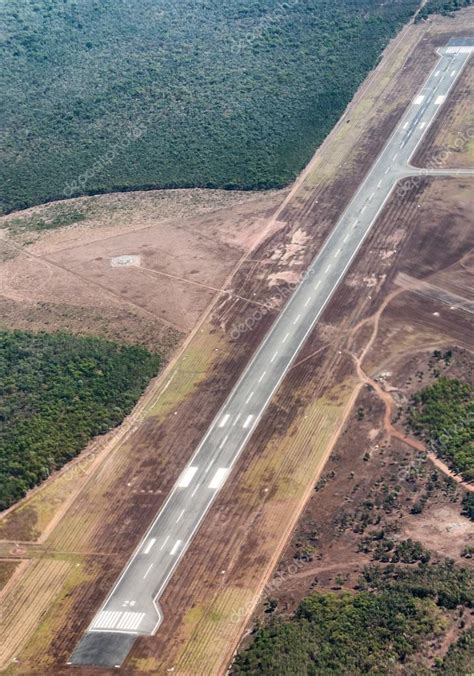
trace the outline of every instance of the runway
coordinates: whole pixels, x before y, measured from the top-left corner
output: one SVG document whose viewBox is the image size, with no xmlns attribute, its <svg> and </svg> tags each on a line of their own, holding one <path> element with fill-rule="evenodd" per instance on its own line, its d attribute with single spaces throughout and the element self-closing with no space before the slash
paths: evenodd
<svg viewBox="0 0 474 676">
<path fill-rule="evenodd" d="M 440 58 L 420 91 L 408 107 L 396 128 L 322 248 L 246 368 L 177 481 L 166 501 L 73 653 L 70 663 L 118 666 L 123 662 L 137 636 L 155 634 L 163 617 L 158 602 L 168 582 L 219 491 L 226 481 L 232 481 L 232 470 L 283 378 L 345 275 L 397 183 L 402 177 L 420 173 L 409 166 L 410 159 L 429 128 L 467 62 L 474 48 L 468 39 L 462 45 L 451 42 L 440 50 Z"/>
</svg>

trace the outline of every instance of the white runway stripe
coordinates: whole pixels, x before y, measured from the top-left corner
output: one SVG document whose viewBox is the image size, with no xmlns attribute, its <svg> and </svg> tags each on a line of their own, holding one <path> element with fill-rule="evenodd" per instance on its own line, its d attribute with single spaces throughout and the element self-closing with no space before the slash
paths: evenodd
<svg viewBox="0 0 474 676">
<path fill-rule="evenodd" d="M 248 416 L 245 421 L 243 425 L 243 428 L 246 429 L 249 427 L 251 422 L 254 417 L 253 415 L 248 415 Z"/>
<path fill-rule="evenodd" d="M 443 104 L 446 99 L 446 96 L 444 95 L 440 95 L 436 98 L 435 103 L 437 105 Z"/>
<path fill-rule="evenodd" d="M 211 489 L 215 489 L 219 488 L 223 484 L 228 473 L 228 468 L 219 468 L 216 472 L 208 487 Z"/>
<path fill-rule="evenodd" d="M 145 614 L 146 613 L 128 612 L 124 612 L 121 617 L 115 628 L 120 630 L 133 631 L 137 630 Z"/>
<path fill-rule="evenodd" d="M 228 421 L 230 417 L 230 414 L 225 414 L 221 419 L 218 426 L 221 428 L 225 426 Z"/>
<path fill-rule="evenodd" d="M 151 538 L 146 544 L 146 545 L 143 550 L 144 555 L 145 554 L 148 554 L 151 549 L 156 541 L 156 538 Z"/>
<path fill-rule="evenodd" d="M 113 628 L 119 619 L 122 611 L 101 611 L 92 625 L 92 628 L 102 628 L 109 629 Z"/>
<path fill-rule="evenodd" d="M 175 544 L 171 550 L 170 553 L 171 556 L 175 554 L 178 550 L 182 542 L 181 540 L 177 540 Z"/>
<path fill-rule="evenodd" d="M 414 105 L 420 105 L 424 100 L 425 96 L 423 95 L 419 95 L 413 100 Z"/>
<path fill-rule="evenodd" d="M 177 486 L 181 488 L 185 488 L 188 487 L 197 471 L 199 467 L 195 466 L 189 466 L 183 471 L 178 481 Z"/>
</svg>

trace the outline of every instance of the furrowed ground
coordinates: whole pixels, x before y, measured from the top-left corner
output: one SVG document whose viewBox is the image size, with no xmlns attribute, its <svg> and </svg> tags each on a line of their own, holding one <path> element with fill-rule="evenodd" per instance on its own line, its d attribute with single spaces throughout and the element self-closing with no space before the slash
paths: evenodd
<svg viewBox="0 0 474 676">
<path fill-rule="evenodd" d="M 64 663 L 140 537 L 137 522 L 145 527 L 156 513 L 220 404 L 283 302 L 285 284 L 297 277 L 312 258 L 435 61 L 434 48 L 472 24 L 472 12 L 465 11 L 455 19 L 408 27 L 388 50 L 382 62 L 276 214 L 265 239 L 240 264 L 225 294 L 215 295 L 212 309 L 160 380 L 160 392 L 151 389 L 122 432 L 101 449 L 94 449 L 1 520 L 1 555 L 8 567 L 5 571 L 2 660 L 10 673 L 68 673 Z M 371 375 L 390 354 L 401 358 L 423 346 L 458 345 L 468 350 L 472 327 L 471 315 L 461 308 L 447 312 L 445 305 L 400 286 L 408 278 L 426 278 L 451 290 L 463 285 L 462 275 L 469 274 L 466 253 L 472 246 L 472 231 L 465 225 L 470 211 L 471 179 L 424 179 L 413 191 L 393 196 L 341 289 L 337 293 L 264 418 L 228 484 L 223 489 L 162 598 L 165 620 L 156 637 L 138 641 L 123 671 L 146 673 L 174 668 L 176 673 L 220 673 L 228 664 L 281 551 L 364 384 L 351 352 L 358 357 L 371 338 L 390 340 L 379 353 L 368 352 L 362 368 Z M 260 322 L 253 318 L 264 302 L 271 309 Z M 33 598 L 32 622 L 25 628 L 23 617 Z M 363 317 L 370 321 L 355 332 Z"/>
</svg>

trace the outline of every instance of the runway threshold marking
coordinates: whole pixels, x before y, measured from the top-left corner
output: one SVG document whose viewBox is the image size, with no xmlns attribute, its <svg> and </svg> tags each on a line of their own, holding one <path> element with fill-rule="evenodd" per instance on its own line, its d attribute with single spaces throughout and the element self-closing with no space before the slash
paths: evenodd
<svg viewBox="0 0 474 676">
<path fill-rule="evenodd" d="M 156 538 L 151 538 L 148 542 L 143 550 L 143 554 L 148 554 L 156 541 Z"/>
<path fill-rule="evenodd" d="M 218 468 L 215 474 L 208 486 L 209 489 L 217 489 L 221 487 L 225 480 L 227 476 L 228 472 L 228 468 Z"/>
<path fill-rule="evenodd" d="M 172 549 L 170 551 L 170 556 L 173 556 L 177 552 L 180 547 L 182 543 L 182 541 L 181 540 L 177 540 L 174 545 Z"/>
<path fill-rule="evenodd" d="M 132 630 L 137 630 L 139 626 L 145 615 L 145 613 L 129 612 L 124 612 L 122 616 L 116 625 L 116 629 L 127 630 L 134 631 Z"/>
</svg>

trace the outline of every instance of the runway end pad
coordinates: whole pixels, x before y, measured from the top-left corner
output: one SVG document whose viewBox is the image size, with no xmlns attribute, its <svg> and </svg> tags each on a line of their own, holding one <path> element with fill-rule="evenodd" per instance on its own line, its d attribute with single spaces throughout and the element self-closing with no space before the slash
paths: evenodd
<svg viewBox="0 0 474 676">
<path fill-rule="evenodd" d="M 131 649 L 136 637 L 136 634 L 131 634 L 111 632 L 88 632 L 81 640 L 74 651 L 68 663 L 72 665 L 90 665 L 108 667 L 119 667 L 123 662 Z"/>
</svg>

